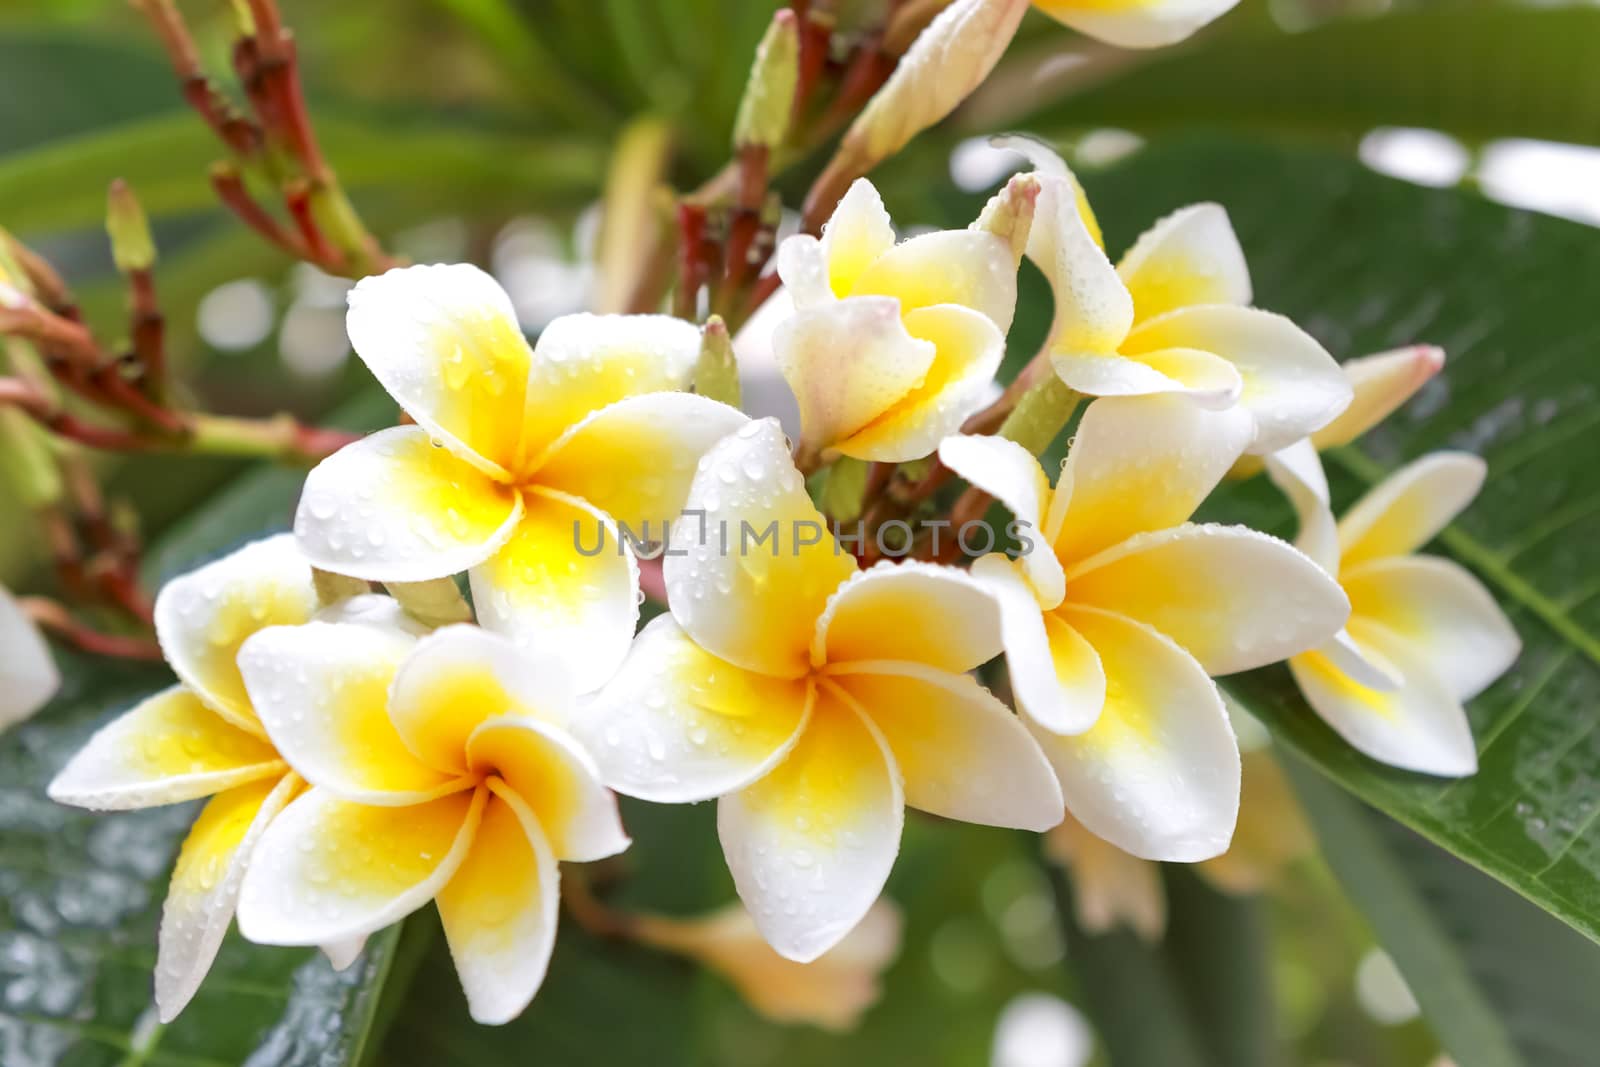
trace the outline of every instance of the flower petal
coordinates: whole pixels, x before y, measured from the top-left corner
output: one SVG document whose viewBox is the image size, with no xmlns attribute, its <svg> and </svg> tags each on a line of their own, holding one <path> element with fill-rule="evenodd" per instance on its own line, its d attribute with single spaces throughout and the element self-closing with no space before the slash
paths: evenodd
<svg viewBox="0 0 1600 1067">
<path fill-rule="evenodd" d="M 982 407 L 1005 352 L 1005 338 L 986 315 L 958 305 L 940 305 L 908 311 L 904 316 L 905 327 L 913 337 L 934 343 L 936 355 L 923 380 L 883 414 L 836 445 L 839 452 L 857 458 L 883 462 L 905 462 L 933 454 L 941 440 L 957 430 L 966 419 Z"/>
<path fill-rule="evenodd" d="M 431 768 L 454 776 L 469 772 L 468 739 L 489 719 L 510 715 L 564 725 L 574 718 L 574 695 L 560 661 L 531 657 L 504 637 L 475 626 L 463 624 L 445 627 L 422 639 L 399 667 L 388 693 L 388 715 L 400 739 L 417 759 Z"/>
<path fill-rule="evenodd" d="M 499 777 L 535 815 L 557 860 L 589 863 L 626 850 L 630 841 L 622 826 L 615 797 L 602 785 L 599 770 L 591 757 L 568 732 L 545 722 L 516 716 L 502 716 L 481 724 L 468 741 L 467 752 L 474 771 Z"/>
<path fill-rule="evenodd" d="M 1256 424 L 1256 436 L 1248 451 L 1261 455 L 1282 449 L 1330 423 L 1350 402 L 1353 390 L 1338 365 L 1321 345 L 1287 318 L 1258 309 L 1216 304 L 1183 307 L 1147 321 L 1132 331 L 1120 350 L 1131 358 L 1172 348 L 1195 349 L 1214 354 L 1235 365 L 1244 385 L 1238 403 L 1252 414 Z"/>
<path fill-rule="evenodd" d="M 179 678 L 211 708 L 239 728 L 261 735 L 262 730 L 237 667 L 238 650 L 247 638 L 265 627 L 306 623 L 319 608 L 310 566 L 290 535 L 279 535 L 251 543 L 231 554 L 168 582 L 159 592 L 154 607 L 154 623 L 164 656 Z"/>
<path fill-rule="evenodd" d="M 1034 0 L 1036 6 L 1055 19 L 1089 36 L 1123 48 L 1155 48 L 1173 44 L 1183 40 L 1236 5 L 1239 0 L 1136 0 L 1132 3 L 1111 5 L 1085 3 L 1081 0 Z"/>
<path fill-rule="evenodd" d="M 464 460 L 490 475 L 502 475 L 514 465 L 521 433 L 531 354 L 508 295 L 490 275 L 468 264 L 402 267 L 359 281 L 350 292 L 347 328 L 354 350 L 388 392 L 426 432 Z"/>
<path fill-rule="evenodd" d="M 1269 478 L 1289 499 L 1297 514 L 1298 530 L 1295 545 L 1329 574 L 1337 575 L 1339 571 L 1339 552 L 1337 528 L 1330 507 L 1327 480 L 1316 449 L 1310 438 L 1302 440 L 1265 458 L 1265 465 Z"/>
<path fill-rule="evenodd" d="M 1236 403 L 1243 390 L 1242 380 L 1233 365 L 1212 354 L 1193 349 L 1175 348 L 1140 354 L 1136 357 L 1120 354 L 1105 355 L 1058 350 L 1051 353 L 1052 367 L 1059 378 L 1073 390 L 1091 397 L 1120 397 L 1170 393 L 1182 395 L 1204 408 L 1225 410 Z"/>
<path fill-rule="evenodd" d="M 797 677 L 809 671 L 811 645 L 816 623 L 832 593 L 857 569 L 854 557 L 840 550 L 806 492 L 803 480 L 794 468 L 778 422 L 766 419 L 748 423 L 708 451 L 692 484 L 683 518 L 674 527 L 663 569 L 673 615 L 695 643 L 713 655 L 741 667 L 777 677 Z"/>
<path fill-rule="evenodd" d="M 1353 398 L 1349 407 L 1335 419 L 1313 435 L 1313 441 L 1319 450 L 1350 443 L 1381 421 L 1407 401 L 1443 367 L 1446 355 L 1442 349 L 1429 345 L 1412 345 L 1404 348 L 1347 360 L 1341 366 L 1353 389 Z"/>
<path fill-rule="evenodd" d="M 277 779 L 267 778 L 225 790 L 208 801 L 184 841 L 173 872 L 160 923 L 154 984 L 159 1020 L 171 1022 L 190 1001 L 206 975 L 231 924 L 244 874 L 255 844 L 273 818 L 289 803 L 301 783 L 290 773 Z"/>
<path fill-rule="evenodd" d="M 836 299 L 829 282 L 827 260 L 820 241 L 810 234 L 795 234 L 783 240 L 778 246 L 776 257 L 776 270 L 793 302 L 794 308 L 805 309 L 828 303 Z"/>
<path fill-rule="evenodd" d="M 597 315 L 584 313 L 562 316 L 548 324 L 538 338 L 529 372 L 519 470 L 528 470 L 567 430 L 603 408 L 627 397 L 688 388 L 702 343 L 699 330 L 687 321 L 666 315 Z"/>
<path fill-rule="evenodd" d="M 763 779 L 718 801 L 718 831 L 735 885 L 766 940 L 784 957 L 808 963 L 839 942 L 862 919 L 881 892 L 899 849 L 905 806 L 898 773 L 885 741 L 874 726 L 833 694 L 819 690 L 817 708 L 798 743 L 782 763 Z"/>
<path fill-rule="evenodd" d="M 972 670 L 1001 653 L 999 608 L 988 588 L 963 570 L 915 561 L 896 563 L 886 561 L 851 576 L 832 595 L 817 622 L 812 647 L 813 666 L 868 660 L 908 661 L 958 673 Z"/>
<path fill-rule="evenodd" d="M 1347 627 L 1359 646 L 1370 646 L 1404 678 L 1400 687 L 1386 691 L 1367 687 L 1343 672 L 1322 652 L 1309 653 L 1290 659 L 1291 672 L 1310 706 L 1355 749 L 1383 763 L 1409 770 L 1445 777 L 1469 776 L 1477 770 L 1477 755 L 1466 713 L 1458 700 L 1407 640 L 1389 632 L 1382 625 L 1357 617 Z"/>
<path fill-rule="evenodd" d="M 834 295 L 842 298 L 850 294 L 860 278 L 875 261 L 894 247 L 895 235 L 891 219 L 875 187 L 866 178 L 857 178 L 839 201 L 823 230 L 820 247 L 827 272 L 829 286 Z"/>
<path fill-rule="evenodd" d="M 1017 716 L 973 678 L 914 663 L 883 661 L 852 663 L 829 672 L 828 682 L 844 690 L 857 707 L 881 732 L 903 777 L 906 804 L 931 814 L 967 822 L 1041 832 L 1059 823 L 1064 815 L 1062 795 L 1050 765 Z"/>
<path fill-rule="evenodd" d="M 1487 466 L 1481 458 L 1466 452 L 1433 452 L 1396 471 L 1369 492 L 1345 514 L 1338 526 L 1343 566 L 1348 568 L 1365 561 L 1409 554 L 1426 544 L 1468 506 L 1483 484 Z"/>
<path fill-rule="evenodd" d="M 1237 819 L 1241 775 L 1240 756 L 1229 719 L 1218 692 L 1199 664 L 1177 645 L 1148 626 L 1096 609 L 1067 605 L 1061 614 L 1096 649 L 1104 666 L 1108 690 L 1106 704 L 1092 730 L 1075 737 L 1059 737 L 1035 728 L 1034 733 L 1059 775 L 1069 811 L 1087 829 L 1137 857 L 1173 862 L 1195 862 L 1220 854 L 1227 849 Z"/>
<path fill-rule="evenodd" d="M 1118 263 L 1118 273 L 1132 294 L 1137 324 L 1180 307 L 1207 304 L 1249 305 L 1253 296 L 1247 264 L 1225 209 L 1217 203 L 1202 203 L 1181 208 L 1158 221 L 1139 238 Z"/>
<path fill-rule="evenodd" d="M 660 803 L 697 802 L 730 793 L 757 780 L 784 758 L 807 722 L 811 697 L 805 680 L 771 678 L 730 664 L 699 648 L 670 616 L 661 616 L 644 626 L 620 672 L 574 719 L 572 727 L 599 764 L 604 782 L 621 793 Z"/>
<path fill-rule="evenodd" d="M 323 945 L 373 933 L 413 912 L 434 897 L 462 866 L 478 827 L 488 790 L 480 788 L 405 807 L 363 805 L 314 787 L 294 800 L 271 824 L 260 840 L 245 875 L 238 907 L 239 930 L 248 940 L 267 945 Z"/>
<path fill-rule="evenodd" d="M 1042 606 L 1055 607 L 1064 592 L 1064 578 L 1061 566 L 1052 551 L 1039 543 L 1044 535 L 1043 520 L 1052 496 L 1046 475 L 1033 455 L 1016 443 L 996 436 L 954 435 L 941 442 L 938 452 L 941 461 L 961 478 L 998 499 L 1025 528 L 1029 543 L 1019 559 Z"/>
<path fill-rule="evenodd" d="M 450 880 L 438 891 L 437 902 L 451 956 L 466 995 L 470 1016 L 479 1024 L 498 1025 L 511 1021 L 527 1007 L 542 984 L 554 945 L 559 917 L 559 867 L 535 814 L 510 790 L 491 781 L 491 794 L 467 855 Z"/>
<path fill-rule="evenodd" d="M 48 795 L 57 802 L 97 810 L 128 810 L 175 803 L 207 796 L 261 779 L 281 776 L 288 768 L 271 745 L 255 734 L 243 731 L 208 709 L 193 692 L 180 685 L 153 695 L 99 729 L 48 785 Z"/>
<path fill-rule="evenodd" d="M 938 351 L 933 342 L 915 338 L 908 333 L 897 301 L 883 297 L 862 297 L 829 303 L 796 313 L 775 329 L 773 357 L 799 403 L 803 439 L 810 448 L 831 448 L 885 414 L 926 379 Z"/>
<path fill-rule="evenodd" d="M 1250 421 L 1239 411 L 1208 412 L 1178 396 L 1100 399 L 1085 409 L 1055 492 L 1045 534 L 1053 540 L 1057 556 L 1069 567 L 1140 532 L 1164 529 L 1184 522 L 1210 493 L 1243 450 L 1251 435 Z"/>
<path fill-rule="evenodd" d="M 1000 606 L 1002 639 L 1005 646 L 1009 676 L 1019 709 L 1044 729 L 1057 734 L 1079 734 L 1093 726 L 1106 700 L 1106 678 L 1098 655 L 1082 636 L 1053 611 L 1044 610 L 1016 564 L 997 553 L 975 561 L 972 574 L 989 584 Z"/>
<path fill-rule="evenodd" d="M 1520 653 L 1521 640 L 1492 596 L 1473 575 L 1453 561 L 1431 557 L 1377 559 L 1345 570 L 1340 577 L 1356 615 L 1379 623 L 1389 632 L 1407 642 L 1432 673 L 1461 701 L 1475 696 L 1508 669 Z"/>
<path fill-rule="evenodd" d="M 1043 837 L 1044 854 L 1070 871 L 1073 887 L 1074 909 L 1078 924 L 1088 933 L 1107 933 L 1124 924 L 1147 942 L 1158 943 L 1164 933 L 1167 915 L 1166 900 L 1160 867 L 1126 852 L 1088 831 L 1071 816 Z"/>
<path fill-rule="evenodd" d="M 638 619 L 638 565 L 631 551 L 622 543 L 613 519 L 582 500 L 549 490 L 537 489 L 526 493 L 524 515 L 512 537 L 492 558 L 468 572 L 480 624 L 565 665 L 576 692 L 595 691 L 613 675 L 625 656 Z"/>
<path fill-rule="evenodd" d="M 553 446 L 535 477 L 539 485 L 583 500 L 623 524 L 641 541 L 664 540 L 669 522 L 680 514 L 699 458 L 719 440 L 749 420 L 736 409 L 701 396 L 679 392 L 661 392 L 626 398 L 597 411 L 575 426 Z"/>
<path fill-rule="evenodd" d="M 29 718 L 50 700 L 60 688 L 61 678 L 48 646 L 39 630 L 8 591 L 0 587 L 0 673 L 0 731 Z"/>
<path fill-rule="evenodd" d="M 1098 607 L 1150 625 L 1185 649 L 1212 675 L 1230 674 L 1276 662 L 1322 645 L 1340 630 L 1350 613 L 1350 603 L 1336 581 L 1314 561 L 1285 542 L 1245 527 L 1188 524 L 1135 536 L 1089 559 L 1067 573 L 1068 602 Z"/>
<path fill-rule="evenodd" d="M 897 298 L 904 312 L 944 304 L 958 305 L 985 314 L 1003 334 L 1011 327 L 1017 296 L 1016 266 L 1007 241 L 992 233 L 970 230 L 947 230 L 916 236 L 886 251 L 861 273 L 848 293 L 852 296 L 875 295 Z"/>
<path fill-rule="evenodd" d="M 262 631 L 246 642 L 239 655 L 241 671 L 269 736 L 291 766 L 311 784 L 350 800 L 383 805 L 409 805 L 461 788 L 457 776 L 426 766 L 407 748 L 389 716 L 389 688 L 401 664 L 417 645 L 414 635 L 375 620 L 368 623 L 315 621 L 299 627 L 277 627 Z"/>
</svg>

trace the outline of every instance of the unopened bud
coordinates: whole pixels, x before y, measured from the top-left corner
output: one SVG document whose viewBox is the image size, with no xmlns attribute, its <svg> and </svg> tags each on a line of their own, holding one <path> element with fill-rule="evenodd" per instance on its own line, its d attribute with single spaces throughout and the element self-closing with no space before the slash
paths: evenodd
<svg viewBox="0 0 1600 1067">
<path fill-rule="evenodd" d="M 453 579 L 443 578 L 421 582 L 385 582 L 385 588 L 400 604 L 407 614 L 426 626 L 435 627 L 472 621 L 472 612 Z"/>
<path fill-rule="evenodd" d="M 1352 442 L 1400 407 L 1441 369 L 1445 360 L 1444 350 L 1430 345 L 1414 345 L 1404 348 L 1349 360 L 1341 365 L 1353 389 L 1353 401 L 1336 419 L 1311 436 L 1318 451 Z"/>
<path fill-rule="evenodd" d="M 1041 186 L 1036 173 L 1014 175 L 999 192 L 991 198 L 970 229 L 991 232 L 1007 241 L 1015 261 L 1020 264 L 1027 247 Z"/>
<path fill-rule="evenodd" d="M 115 179 L 108 190 L 106 226 L 116 267 L 123 274 L 151 269 L 155 261 L 156 252 L 145 213 L 131 189 L 122 179 Z"/>
<path fill-rule="evenodd" d="M 756 52 L 734 125 L 734 145 L 736 149 L 747 147 L 772 148 L 784 142 L 789 129 L 799 77 L 799 34 L 797 20 L 792 10 L 783 9 L 776 12 Z"/>
<path fill-rule="evenodd" d="M 737 364 L 731 340 L 725 323 L 720 316 L 713 315 L 703 327 L 701 349 L 694 376 L 694 388 L 698 394 L 737 408 L 741 401 L 741 388 Z"/>
</svg>

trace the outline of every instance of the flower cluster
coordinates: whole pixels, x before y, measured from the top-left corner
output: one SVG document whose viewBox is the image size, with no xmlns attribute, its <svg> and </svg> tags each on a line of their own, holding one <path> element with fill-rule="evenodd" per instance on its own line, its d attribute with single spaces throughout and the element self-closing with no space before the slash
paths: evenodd
<svg viewBox="0 0 1600 1067">
<path fill-rule="evenodd" d="M 349 333 L 357 353 L 409 419 L 343 448 L 309 474 L 292 533 L 260 541 L 166 585 L 154 607 L 159 644 L 180 680 L 96 733 L 50 787 L 56 800 L 104 811 L 209 798 L 180 854 L 163 917 L 156 983 L 161 1015 L 170 1019 L 196 991 L 234 914 L 245 937 L 264 944 L 321 946 L 338 966 L 353 961 L 366 937 L 434 901 L 474 1019 L 498 1024 L 519 1014 L 540 987 L 557 930 L 562 863 L 592 862 L 628 848 L 614 792 L 667 805 L 716 799 L 718 834 L 747 915 L 688 930 L 634 922 L 640 940 L 703 958 L 741 982 L 757 971 L 796 995 L 765 1010 L 837 1022 L 853 1017 L 873 983 L 855 979 L 849 1003 L 817 1003 L 817 987 L 768 955 L 749 956 L 749 924 L 790 964 L 821 959 L 872 914 L 898 853 L 906 807 L 953 820 L 1094 839 L 1140 860 L 1203 862 L 1227 853 L 1238 822 L 1244 763 L 1215 677 L 1287 660 L 1311 707 L 1363 752 L 1401 767 L 1452 776 L 1475 768 L 1462 702 L 1507 669 L 1519 644 L 1493 600 L 1458 566 L 1412 554 L 1468 503 L 1484 473 L 1473 457 L 1439 454 L 1402 470 L 1335 525 L 1316 448 L 1349 440 L 1400 403 L 1440 365 L 1437 351 L 1414 348 L 1343 366 L 1289 319 L 1253 308 L 1246 261 L 1222 207 L 1196 204 L 1161 219 L 1113 266 L 1083 189 L 1062 161 L 1036 144 L 1015 142 L 1034 162 L 970 228 L 900 241 L 875 189 L 863 178 L 850 187 L 820 237 L 790 237 L 775 258 L 796 310 L 774 335 L 778 363 L 800 403 L 799 438 L 692 389 L 712 332 L 659 315 L 576 315 L 556 320 L 529 346 L 499 285 L 473 266 L 412 266 L 365 279 L 350 293 Z M 884 561 L 829 534 L 819 486 L 865 460 L 878 466 L 854 499 L 874 524 L 934 513 L 940 470 L 971 486 L 956 509 L 998 500 L 1034 546 L 954 566 L 935 549 Z M 1031 434 L 983 415 L 1017 304 L 1017 268 L 1026 253 L 1052 283 L 1056 319 L 1015 410 L 1058 433 L 1087 398 L 1054 485 Z M 1300 514 L 1299 547 L 1254 530 L 1192 519 L 1223 478 L 1264 468 Z M 1121 10 L 1056 2 L 1042 7 L 1112 39 L 1156 43 Z M 659 567 L 622 533 L 675 519 Z M 1003 657 L 1014 708 L 977 679 Z M 892 936 L 873 936 L 868 968 L 881 967 Z M 638 628 L 647 588 L 667 609 Z M 615 551 L 585 550 L 595 527 L 610 534 Z M 1179 21 L 1200 21 L 1220 5 L 1189 5 Z M 453 609 L 464 573 L 473 607 Z"/>
</svg>

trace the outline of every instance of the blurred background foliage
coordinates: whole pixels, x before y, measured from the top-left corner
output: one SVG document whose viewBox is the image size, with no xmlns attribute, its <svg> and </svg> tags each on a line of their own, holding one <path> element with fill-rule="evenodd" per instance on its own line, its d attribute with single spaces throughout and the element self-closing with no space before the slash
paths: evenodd
<svg viewBox="0 0 1600 1067">
<path fill-rule="evenodd" d="M 346 1053 L 377 1063 L 923 1064 L 1073 1067 L 1118 1049 L 1121 1064 L 1427 1066 L 1442 1048 L 1373 935 L 1437 978 L 1458 1015 L 1489 1005 L 1505 1026 L 1444 1042 L 1461 1064 L 1592 1064 L 1594 1023 L 1573 993 L 1597 988 L 1595 948 L 1505 888 L 1309 776 L 1301 785 L 1328 858 L 1298 864 L 1266 900 L 1225 897 L 1182 870 L 1165 873 L 1176 933 L 1155 947 L 1128 933 L 1088 934 L 1072 922 L 1071 887 L 1016 834 L 917 820 L 888 891 L 906 912 L 906 940 L 880 1003 L 851 1036 L 762 1023 L 720 979 L 640 950 L 599 943 L 568 924 L 544 993 L 522 1021 L 499 1031 L 470 1026 L 429 915 L 382 942 L 344 986 L 292 953 L 263 975 L 257 951 L 231 940 L 209 994 L 158 1046 L 138 1031 L 158 887 L 186 817 L 133 815 L 127 846 L 146 852 L 126 869 L 50 858 L 62 837 L 96 855 L 94 820 L 28 806 L 58 755 L 140 679 L 111 677 L 68 693 L 73 709 L 4 754 L 6 851 L 19 868 L 0 875 L 9 902 L 0 931 L 0 1063 L 317 1064 Z M 1493 331 L 1524 329 L 1416 292 L 1413 307 L 1375 296 L 1362 256 L 1392 253 L 1406 218 L 1463 226 L 1444 202 L 1403 191 L 1351 233 L 1342 200 L 1363 165 L 1455 191 L 1600 222 L 1600 157 L 1575 146 L 1600 145 L 1600 6 L 1516 6 L 1461 0 L 1250 0 L 1183 47 L 1149 54 L 1108 50 L 1032 16 L 994 79 L 954 117 L 873 175 L 901 225 L 964 225 L 1003 173 L 975 136 L 1009 128 L 1042 134 L 1072 152 L 1121 244 L 1191 185 L 1233 209 L 1267 304 L 1296 314 L 1341 357 L 1412 340 L 1452 341 L 1452 359 Z M 690 190 L 720 169 L 750 54 L 777 4 L 764 0 L 286 0 L 322 144 L 364 217 L 390 250 L 415 259 L 488 263 L 512 292 L 528 330 L 592 302 L 597 202 L 617 135 L 644 114 L 669 131 L 671 184 Z M 107 181 L 127 178 L 157 223 L 159 285 L 179 365 L 209 409 L 249 414 L 288 410 L 371 426 L 391 417 L 346 351 L 342 283 L 290 263 L 215 206 L 205 168 L 221 151 L 182 103 L 144 22 L 120 0 L 0 0 L 0 222 L 61 265 L 108 340 L 121 328 L 123 295 L 100 230 Z M 157 577 L 284 519 L 293 477 L 242 474 L 232 461 L 134 459 L 113 468 L 115 492 L 134 501 L 151 535 L 166 534 L 150 566 Z M 700 912 L 732 897 L 706 808 L 630 807 L 636 843 L 621 901 L 667 912 Z M 86 883 L 117 903 L 88 917 L 87 947 L 59 949 L 55 988 L 37 977 L 51 950 L 26 910 L 33 893 L 47 911 Z M 210 69 L 223 73 L 234 19 L 225 1 L 184 3 Z M 23 583 L 37 551 L 26 522 L 0 523 L 0 581 Z M 1012 355 L 1027 358 L 1050 316 L 1043 284 L 1028 276 Z M 1515 292 L 1530 322 L 1538 300 L 1592 299 L 1593 273 Z M 1591 235 L 1570 226 L 1541 239 L 1550 278 Z M 1563 388 L 1595 401 L 1593 348 L 1581 347 Z M 1473 243 L 1451 231 L 1417 271 L 1443 271 Z M 793 207 L 823 159 L 799 160 L 778 184 Z M 883 0 L 839 4 L 842 27 L 871 25 Z M 1484 235 L 1524 217 L 1498 208 L 1472 224 Z M 1219 145 L 1268 146 L 1230 168 Z M 1592 442 L 1593 420 L 1582 414 L 1567 438 Z M 1342 240 L 1337 269 L 1308 258 Z M 278 982 L 263 1008 L 245 986 Z M 1383 805 L 1383 781 L 1359 794 Z M 1366 907 L 1401 894 L 1402 910 Z M 1101 1030 L 1089 1041 L 1079 1009 Z"/>
</svg>

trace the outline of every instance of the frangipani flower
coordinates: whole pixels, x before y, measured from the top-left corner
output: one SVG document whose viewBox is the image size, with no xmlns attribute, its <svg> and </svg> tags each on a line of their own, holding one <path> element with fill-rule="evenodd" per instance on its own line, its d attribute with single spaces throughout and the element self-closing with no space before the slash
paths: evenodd
<svg viewBox="0 0 1600 1067">
<path fill-rule="evenodd" d="M 1005 238 L 979 230 L 944 231 L 918 236 L 896 245 L 892 222 L 871 182 L 860 178 L 839 203 L 820 240 L 805 234 L 790 237 L 778 249 L 778 270 L 798 309 L 774 334 L 774 358 L 800 403 L 802 452 L 901 463 L 926 456 L 980 406 L 1002 358 L 1016 299 L 1016 264 Z"/>
<path fill-rule="evenodd" d="M 403 268 L 363 280 L 351 291 L 348 327 L 354 350 L 417 424 L 383 430 L 336 453 L 310 473 L 294 527 L 303 550 L 317 567 L 382 583 L 430 580 L 468 570 L 480 622 L 563 661 L 580 692 L 598 688 L 621 662 L 637 621 L 638 566 L 630 552 L 618 549 L 617 521 L 639 534 L 647 521 L 656 529 L 677 513 L 697 458 L 710 444 L 746 420 L 735 409 L 683 392 L 699 353 L 700 333 L 687 322 L 663 316 L 566 316 L 550 324 L 532 350 L 522 336 L 506 293 L 488 275 L 467 264 Z M 576 549 L 599 541 L 605 530 L 603 550 L 587 556 Z"/>
<path fill-rule="evenodd" d="M 910 563 L 859 571 L 853 556 L 841 553 L 806 494 L 775 420 L 751 423 L 709 450 L 689 492 L 689 513 L 675 530 L 664 570 L 672 612 L 646 625 L 622 669 L 578 723 L 614 789 L 649 800 L 676 804 L 719 797 L 718 829 L 736 886 L 767 941 L 790 960 L 811 961 L 839 942 L 878 897 L 898 850 L 905 805 L 964 821 L 1043 831 L 1061 820 L 1061 794 L 1047 763 L 1015 715 L 966 673 L 999 653 L 999 610 L 982 583 L 955 569 Z"/>
<path fill-rule="evenodd" d="M 252 637 L 239 654 L 240 669 L 270 736 L 311 788 L 287 807 L 261 837 L 239 899 L 240 932 L 259 943 L 301 945 L 366 937 L 435 899 L 474 1020 L 501 1024 L 521 1013 L 541 985 L 554 942 L 559 906 L 559 860 L 598 860 L 628 847 L 612 795 L 601 784 L 594 763 L 562 725 L 571 713 L 573 695 L 557 663 L 533 661 L 508 640 L 472 626 L 450 626 L 422 638 L 378 618 L 271 628 Z"/>
<path fill-rule="evenodd" d="M 37 627 L 14 597 L 4 587 L 0 587 L 0 732 L 28 719 L 51 699 L 60 688 L 61 678 L 48 645 Z"/>
<path fill-rule="evenodd" d="M 1468 571 L 1449 559 L 1414 555 L 1470 503 L 1481 487 L 1486 470 L 1481 458 L 1462 452 L 1436 452 L 1401 468 L 1363 497 L 1336 525 L 1329 509 L 1327 483 L 1313 446 L 1305 441 L 1268 459 L 1268 473 L 1292 500 L 1300 520 L 1299 546 L 1342 585 L 1351 603 L 1351 617 L 1334 640 L 1288 661 L 1303 695 L 1319 715 L 1356 748 L 1375 759 L 1401 768 L 1444 776 L 1468 776 L 1477 770 L 1477 753 L 1463 705 L 1508 669 L 1520 652 L 1520 640 L 1494 599 Z"/>
<path fill-rule="evenodd" d="M 765 940 L 745 907 L 737 901 L 708 915 L 687 919 L 645 915 L 634 917 L 632 935 L 647 944 L 694 958 L 726 978 L 753 1009 L 771 1021 L 788 1024 L 804 1023 L 835 1031 L 852 1030 L 881 995 L 880 976 L 900 952 L 903 922 L 898 908 L 885 897 L 874 903 L 859 923 L 840 941 L 811 963 L 800 963 L 779 955 Z"/>
<path fill-rule="evenodd" d="M 1224 208 L 1208 203 L 1187 206 L 1158 221 L 1114 267 L 1104 252 L 1100 231 L 1079 184 L 1058 155 L 1026 138 L 1006 138 L 995 142 L 1031 157 L 1042 182 L 1028 253 L 1052 283 L 1057 313 L 1047 346 L 1055 372 L 1067 386 L 1090 397 L 1179 393 L 1204 407 L 1223 410 L 1237 406 L 1251 415 L 1255 430 L 1245 449 L 1253 455 L 1276 451 L 1328 424 L 1351 402 L 1351 384 L 1320 344 L 1285 317 L 1250 307 L 1251 284 L 1245 260 Z"/>
<path fill-rule="evenodd" d="M 1196 525 L 1186 521 L 1238 457 L 1251 431 L 1242 411 L 1208 412 L 1178 396 L 1098 400 L 1086 409 L 1054 492 L 1032 454 L 1001 438 L 957 436 L 940 445 L 940 459 L 960 476 L 995 496 L 1022 521 L 1042 531 L 1042 543 L 1014 564 L 999 553 L 979 559 L 972 570 L 1000 596 L 1003 636 L 1014 693 L 1061 782 L 1069 812 L 1090 831 L 1142 858 L 1193 862 L 1217 855 L 1227 847 L 1237 815 L 1240 769 L 1237 742 L 1212 676 L 1250 669 L 1317 646 L 1337 631 L 1350 609 L 1338 586 L 1307 557 L 1282 541 L 1240 526 Z"/>
<path fill-rule="evenodd" d="M 1142 49 L 1161 47 L 1182 41 L 1210 22 L 1233 8 L 1239 0 L 1131 0 L 1127 2 L 1107 3 L 1103 0 L 1034 0 L 1035 6 L 1054 19 L 1089 36 L 1123 48 Z"/>
<path fill-rule="evenodd" d="M 161 1020 L 170 1022 L 191 999 L 209 969 L 233 917 L 241 881 L 265 829 L 304 785 L 272 745 L 243 684 L 235 661 L 240 644 L 264 627 L 307 623 L 319 609 L 311 571 L 289 534 L 265 539 L 166 584 L 155 601 L 155 624 L 160 646 L 181 683 L 152 696 L 100 729 L 51 782 L 48 795 L 58 802 L 100 811 L 140 809 L 209 797 L 178 856 L 160 924 L 154 995 Z M 348 966 L 359 952 L 361 942 L 330 939 L 324 943 L 336 967 Z"/>
</svg>

